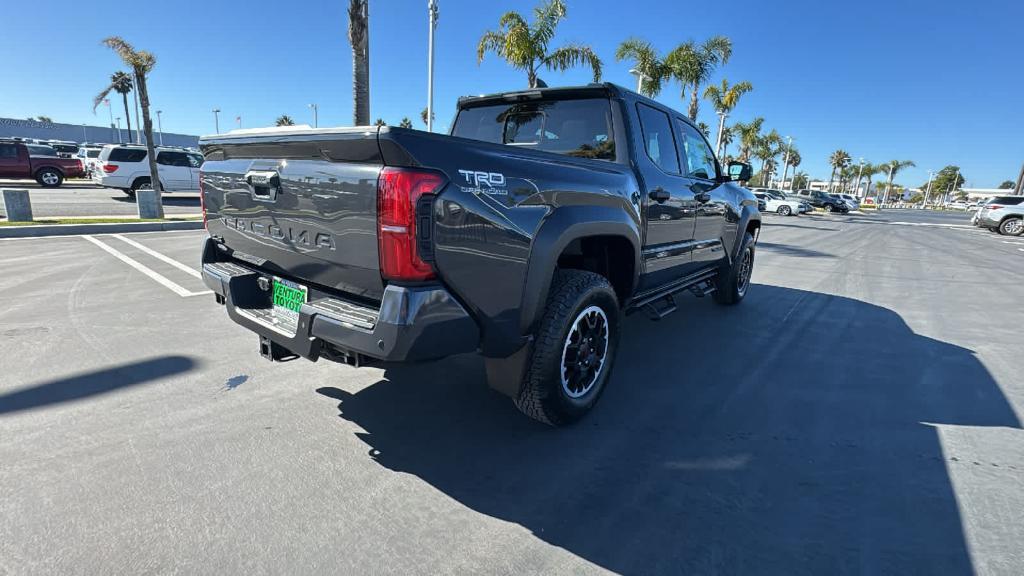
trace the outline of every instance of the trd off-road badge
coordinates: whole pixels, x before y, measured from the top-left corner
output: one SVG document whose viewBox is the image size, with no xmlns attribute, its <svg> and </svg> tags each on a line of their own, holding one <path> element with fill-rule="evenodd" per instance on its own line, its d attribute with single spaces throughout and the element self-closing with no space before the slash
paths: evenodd
<svg viewBox="0 0 1024 576">
<path fill-rule="evenodd" d="M 504 175 L 500 173 L 458 169 L 458 171 L 468 185 L 459 187 L 465 192 L 477 194 L 500 195 L 507 195 L 506 180 Z"/>
</svg>

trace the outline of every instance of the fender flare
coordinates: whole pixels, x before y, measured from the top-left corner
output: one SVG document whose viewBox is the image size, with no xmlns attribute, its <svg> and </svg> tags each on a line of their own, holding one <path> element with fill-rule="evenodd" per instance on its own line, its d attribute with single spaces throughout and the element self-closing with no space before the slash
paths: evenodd
<svg viewBox="0 0 1024 576">
<path fill-rule="evenodd" d="M 743 238 L 746 233 L 748 227 L 751 222 L 757 222 L 759 230 L 762 219 L 759 211 L 755 210 L 750 206 L 744 206 L 737 227 L 737 237 L 729 252 L 729 264 L 735 261 L 743 247 Z M 758 239 L 755 235 L 755 241 Z"/>
<path fill-rule="evenodd" d="M 556 209 L 544 219 L 534 238 L 524 286 L 520 312 L 520 329 L 523 334 L 531 333 L 541 318 L 550 289 L 559 256 L 572 241 L 590 236 L 615 236 L 624 238 L 632 245 L 634 262 L 632 285 L 630 289 L 635 288 L 642 268 L 640 224 L 620 207 L 602 206 L 569 206 Z"/>
</svg>

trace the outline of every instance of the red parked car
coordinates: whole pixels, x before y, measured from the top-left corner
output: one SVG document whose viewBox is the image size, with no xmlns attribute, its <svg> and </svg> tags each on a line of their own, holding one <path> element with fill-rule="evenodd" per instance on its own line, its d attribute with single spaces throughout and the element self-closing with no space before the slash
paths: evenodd
<svg viewBox="0 0 1024 576">
<path fill-rule="evenodd" d="M 49 146 L 30 144 L 14 141 L 0 141 L 0 178 L 33 178 L 42 186 L 46 188 L 59 187 L 67 177 L 83 177 L 84 169 L 81 160 L 74 158 L 60 158 L 55 150 Z"/>
</svg>

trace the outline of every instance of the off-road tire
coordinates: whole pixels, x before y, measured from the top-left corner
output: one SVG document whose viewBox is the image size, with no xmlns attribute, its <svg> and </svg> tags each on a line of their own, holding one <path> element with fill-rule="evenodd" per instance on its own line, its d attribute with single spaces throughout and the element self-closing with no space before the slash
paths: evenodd
<svg viewBox="0 0 1024 576">
<path fill-rule="evenodd" d="M 36 173 L 35 178 L 40 185 L 45 188 L 55 188 L 60 187 L 64 180 L 63 174 L 58 170 L 51 168 L 43 168 Z"/>
<path fill-rule="evenodd" d="M 720 305 L 734 305 L 743 300 L 749 290 L 750 279 L 753 269 L 755 258 L 755 246 L 754 237 L 749 233 L 745 233 L 742 246 L 737 257 L 731 264 L 720 271 L 715 283 L 717 288 L 712 294 L 714 300 Z M 744 270 L 745 258 L 749 258 L 749 269 Z M 746 275 L 741 282 L 741 275 Z"/>
<path fill-rule="evenodd" d="M 1022 227 L 1022 218 L 1011 217 L 1002 221 L 999 226 L 998 231 L 1001 235 L 1014 236 L 1021 236 L 1024 231 L 1024 227 Z"/>
<path fill-rule="evenodd" d="M 609 379 L 618 345 L 620 321 L 620 308 L 615 292 L 606 278 L 593 272 L 569 269 L 556 272 L 540 325 L 535 335 L 532 352 L 518 397 L 514 401 L 519 410 L 533 419 L 554 426 L 569 424 L 582 418 L 596 404 Z M 592 384 L 577 398 L 571 397 L 563 383 L 563 355 L 569 335 L 579 317 L 587 310 L 596 306 L 603 313 L 607 323 L 607 345 L 603 361 Z"/>
</svg>

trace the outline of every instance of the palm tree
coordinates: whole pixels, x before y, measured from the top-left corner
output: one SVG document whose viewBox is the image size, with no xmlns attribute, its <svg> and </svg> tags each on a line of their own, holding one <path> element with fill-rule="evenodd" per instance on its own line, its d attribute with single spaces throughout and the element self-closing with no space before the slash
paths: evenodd
<svg viewBox="0 0 1024 576">
<path fill-rule="evenodd" d="M 879 166 L 883 171 L 888 173 L 886 189 L 883 198 L 883 204 L 887 201 L 891 190 L 893 189 L 893 180 L 897 173 L 906 168 L 917 166 L 913 161 L 907 160 L 891 160 L 891 161 L 884 163 Z"/>
<path fill-rule="evenodd" d="M 768 186 L 768 175 L 774 171 L 774 158 L 781 152 L 782 138 L 774 128 L 770 133 L 758 139 L 754 147 L 754 156 L 762 161 L 762 186 Z M 768 169 L 771 163 L 771 170 Z"/>
<path fill-rule="evenodd" d="M 558 24 L 566 16 L 566 8 L 563 0 L 548 0 L 535 8 L 535 21 L 530 25 L 519 12 L 509 11 L 500 18 L 498 31 L 486 31 L 480 39 L 477 50 L 478 64 L 483 60 L 485 54 L 490 51 L 503 58 L 513 67 L 526 72 L 530 89 L 539 87 L 537 73 L 541 66 L 550 70 L 563 71 L 582 64 L 588 65 L 592 69 L 594 82 L 600 81 L 602 68 L 601 60 L 591 48 L 584 45 L 570 44 L 549 52 L 548 45 L 552 39 Z"/>
<path fill-rule="evenodd" d="M 406 128 L 413 128 L 413 122 L 407 117 L 403 117 L 401 121 L 400 122 L 399 127 Z"/>
<path fill-rule="evenodd" d="M 783 161 L 784 159 L 784 170 L 782 176 L 783 187 L 786 179 L 789 167 L 792 167 L 794 172 L 794 178 L 796 174 L 796 169 L 802 162 L 802 158 L 797 148 L 796 148 L 790 144 L 784 154 Z"/>
<path fill-rule="evenodd" d="M 138 50 L 122 38 L 114 36 L 103 39 L 102 43 L 116 52 L 125 64 L 132 69 L 138 92 L 139 105 L 141 106 L 143 117 L 143 128 L 146 140 L 147 154 L 150 171 L 150 182 L 159 199 L 162 189 L 159 181 L 154 146 L 152 123 L 149 110 L 150 104 L 147 83 L 148 74 L 156 64 L 156 57 L 148 51 Z"/>
<path fill-rule="evenodd" d="M 425 126 L 428 124 L 427 118 L 428 112 L 428 110 L 429 109 L 425 108 L 421 111 L 420 116 L 421 120 Z M 436 120 L 436 114 L 431 114 L 432 118 L 432 119 Z"/>
<path fill-rule="evenodd" d="M 806 188 L 809 181 L 809 175 L 805 172 L 796 172 L 793 177 L 790 189 L 795 190 Z"/>
<path fill-rule="evenodd" d="M 731 40 L 724 36 L 714 36 L 698 46 L 692 40 L 682 44 L 672 51 L 666 58 L 666 62 L 672 72 L 672 76 L 683 85 L 682 97 L 685 101 L 687 87 L 691 89 L 689 108 L 688 112 L 690 119 L 696 121 L 699 107 L 698 96 L 701 86 L 708 81 L 715 68 L 726 63 L 731 56 L 732 50 Z"/>
<path fill-rule="evenodd" d="M 37 122 L 44 123 L 53 123 L 53 121 L 51 117 L 43 115 L 40 115 L 35 118 Z"/>
<path fill-rule="evenodd" d="M 698 129 L 703 133 L 706 138 L 710 139 L 710 127 L 704 122 L 698 122 L 697 125 Z"/>
<path fill-rule="evenodd" d="M 829 159 L 829 163 L 832 168 L 829 184 L 829 191 L 832 191 L 837 170 L 845 168 L 851 159 L 850 154 L 840 148 L 832 153 Z"/>
<path fill-rule="evenodd" d="M 128 101 L 127 96 L 133 88 L 132 76 L 122 71 L 118 71 L 111 75 L 111 83 L 93 99 L 93 113 L 97 108 L 112 90 L 122 95 L 128 132 L 130 139 L 132 134 Z"/>
<path fill-rule="evenodd" d="M 726 127 L 721 130 L 721 142 L 720 140 L 721 148 L 720 159 L 723 159 L 727 157 L 727 151 L 728 145 L 732 143 L 734 134 L 734 128 Z"/>
<path fill-rule="evenodd" d="M 760 137 L 760 132 L 764 122 L 764 117 L 758 117 L 746 123 L 737 122 L 731 130 L 740 138 L 740 145 L 739 160 L 743 162 L 749 162 L 752 153 Z"/>
<path fill-rule="evenodd" d="M 369 124 L 369 55 L 368 0 L 350 0 L 348 11 L 349 18 L 348 37 L 352 48 L 353 70 L 353 123 L 357 126 L 364 126 Z"/>
<path fill-rule="evenodd" d="M 883 171 L 882 165 L 880 165 L 869 163 L 865 163 L 861 173 L 862 178 L 866 178 L 866 183 L 864 197 L 867 197 L 871 191 L 873 177 Z M 859 185 L 858 190 L 859 192 Z"/>
<path fill-rule="evenodd" d="M 278 117 L 275 122 L 275 126 L 291 126 L 296 125 L 294 121 L 291 117 L 285 114 Z"/>
<path fill-rule="evenodd" d="M 724 128 L 725 116 L 735 108 L 740 98 L 745 94 L 751 91 L 753 87 L 751 83 L 747 81 L 742 81 L 730 87 L 727 79 L 723 79 L 720 85 L 712 85 L 708 86 L 704 93 L 704 97 L 710 101 L 720 117 L 719 130 L 720 135 L 724 133 Z M 716 153 L 721 155 L 721 136 L 717 139 L 716 146 Z"/>
<path fill-rule="evenodd" d="M 387 124 L 382 118 L 378 118 L 374 123 L 373 125 L 378 127 L 387 126 Z"/>
<path fill-rule="evenodd" d="M 653 98 L 659 95 L 662 89 L 663 82 L 671 77 L 671 71 L 667 66 L 664 59 L 657 54 L 657 52 L 649 42 L 635 38 L 631 38 L 619 44 L 615 56 L 617 61 L 631 59 L 634 63 L 633 69 L 641 75 L 640 88 L 640 94 Z"/>
</svg>

